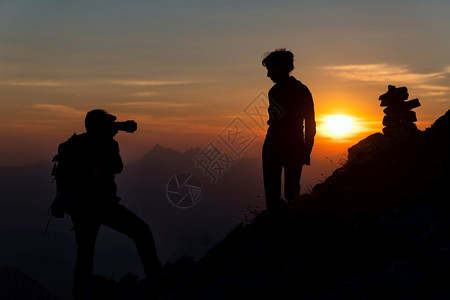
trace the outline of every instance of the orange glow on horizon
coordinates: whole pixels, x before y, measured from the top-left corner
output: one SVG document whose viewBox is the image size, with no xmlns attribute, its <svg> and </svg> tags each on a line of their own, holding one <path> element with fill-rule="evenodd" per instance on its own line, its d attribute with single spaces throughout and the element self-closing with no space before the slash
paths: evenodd
<svg viewBox="0 0 450 300">
<path fill-rule="evenodd" d="M 362 116 L 354 117 L 361 114 L 351 114 L 343 113 L 341 114 L 325 114 L 317 116 L 317 135 L 316 139 L 321 141 L 324 143 L 355 143 L 369 135 L 376 132 L 380 132 L 382 127 L 381 120 L 376 120 L 372 117 L 366 117 Z"/>
</svg>

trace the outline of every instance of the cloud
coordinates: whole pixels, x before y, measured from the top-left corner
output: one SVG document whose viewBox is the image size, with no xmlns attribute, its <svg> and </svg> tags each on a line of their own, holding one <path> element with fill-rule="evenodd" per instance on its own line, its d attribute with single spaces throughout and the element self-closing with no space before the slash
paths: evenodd
<svg viewBox="0 0 450 300">
<path fill-rule="evenodd" d="M 124 96 L 135 97 L 146 97 L 155 96 L 159 94 L 155 92 L 139 92 L 135 93 L 132 93 Z"/>
<path fill-rule="evenodd" d="M 64 80 L 53 80 L 49 79 L 47 80 L 14 80 L 0 81 L 0 85 L 10 86 L 37 87 L 60 87 L 83 86 L 112 85 L 135 86 L 159 86 L 174 85 L 189 84 L 193 82 L 189 81 L 185 81 L 175 80 L 171 81 L 149 80 L 74 80 L 70 81 Z"/>
<path fill-rule="evenodd" d="M 113 103 L 110 105 L 125 107 L 123 106 L 136 107 L 169 107 L 173 108 L 190 107 L 194 106 L 203 105 L 202 103 L 186 103 L 166 102 L 156 101 L 152 102 L 140 101 L 137 101 L 133 102 L 129 102 Z"/>
<path fill-rule="evenodd" d="M 345 65 L 335 66 L 326 66 L 321 68 L 331 71 L 335 75 L 345 79 L 372 82 L 398 82 L 411 84 L 422 83 L 432 80 L 445 78 L 446 74 L 450 73 L 450 66 L 445 68 L 441 72 L 425 73 L 416 73 L 411 71 L 409 67 L 405 66 L 401 66 L 384 63 L 378 64 Z"/>
<path fill-rule="evenodd" d="M 68 118 L 75 118 L 84 117 L 86 113 L 85 111 L 78 110 L 74 108 L 68 106 L 55 104 L 35 104 L 31 106 L 31 108 L 40 113 L 46 113 L 44 114 Z"/>
<path fill-rule="evenodd" d="M 450 87 L 446 86 L 434 85 L 427 85 L 423 84 L 421 85 L 417 85 L 416 87 L 421 89 L 428 90 L 439 91 L 443 92 L 450 91 Z"/>
<path fill-rule="evenodd" d="M 0 81 L 0 85 L 15 86 L 21 86 L 42 87 L 60 87 L 67 86 L 72 85 L 70 84 L 72 83 L 63 81 L 47 80 L 27 81 L 11 80 L 9 81 Z"/>
<path fill-rule="evenodd" d="M 145 80 L 114 80 L 110 82 L 117 85 L 138 86 L 154 86 L 173 85 L 177 85 L 193 83 L 189 81 L 165 81 Z"/>
<path fill-rule="evenodd" d="M 398 85 L 407 85 L 407 86 L 421 91 L 421 95 L 432 97 L 446 97 L 450 92 L 450 86 L 440 85 L 435 83 L 447 78 L 450 73 L 450 66 L 446 66 L 442 71 L 436 72 L 422 73 L 412 72 L 408 66 L 401 66 L 384 63 L 378 64 L 345 65 L 335 66 L 326 66 L 321 68 L 329 71 L 333 74 L 343 79 L 377 83 L 386 83 Z"/>
</svg>

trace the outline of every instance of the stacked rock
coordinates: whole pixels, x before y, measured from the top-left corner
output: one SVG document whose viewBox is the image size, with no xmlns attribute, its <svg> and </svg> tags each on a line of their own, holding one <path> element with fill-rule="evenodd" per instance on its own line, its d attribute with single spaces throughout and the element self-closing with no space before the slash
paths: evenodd
<svg viewBox="0 0 450 300">
<path fill-rule="evenodd" d="M 379 97 L 381 107 L 387 107 L 383 110 L 386 115 L 383 119 L 383 126 L 384 124 L 383 132 L 385 136 L 399 137 L 411 134 L 417 132 L 418 130 L 415 124 L 413 123 L 417 121 L 415 112 L 410 110 L 420 106 L 418 98 L 407 101 L 409 95 L 406 87 L 401 87 L 397 88 L 392 85 L 388 85 L 388 92 L 387 92 Z"/>
</svg>

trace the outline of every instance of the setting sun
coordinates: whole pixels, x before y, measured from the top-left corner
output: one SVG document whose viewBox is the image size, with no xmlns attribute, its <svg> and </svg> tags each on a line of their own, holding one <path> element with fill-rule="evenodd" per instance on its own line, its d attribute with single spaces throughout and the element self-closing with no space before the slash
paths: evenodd
<svg viewBox="0 0 450 300">
<path fill-rule="evenodd" d="M 326 123 L 326 129 L 335 135 L 344 135 L 349 133 L 353 128 L 354 127 L 352 118 L 348 116 L 344 115 L 332 115 L 327 118 Z"/>
</svg>

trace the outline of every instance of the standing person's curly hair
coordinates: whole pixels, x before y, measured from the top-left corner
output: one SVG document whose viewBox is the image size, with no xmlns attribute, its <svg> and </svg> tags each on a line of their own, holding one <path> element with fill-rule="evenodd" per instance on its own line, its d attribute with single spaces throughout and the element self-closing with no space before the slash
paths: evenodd
<svg viewBox="0 0 450 300">
<path fill-rule="evenodd" d="M 290 72 L 294 69 L 294 57 L 293 53 L 289 51 L 284 48 L 279 48 L 274 51 L 270 52 L 266 52 L 262 61 L 262 65 L 265 67 L 270 68 L 274 66 L 280 66 L 285 68 L 285 71 Z"/>
</svg>

